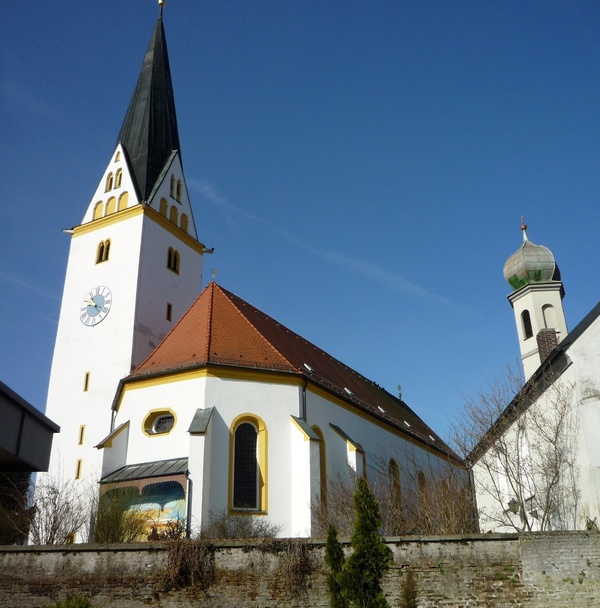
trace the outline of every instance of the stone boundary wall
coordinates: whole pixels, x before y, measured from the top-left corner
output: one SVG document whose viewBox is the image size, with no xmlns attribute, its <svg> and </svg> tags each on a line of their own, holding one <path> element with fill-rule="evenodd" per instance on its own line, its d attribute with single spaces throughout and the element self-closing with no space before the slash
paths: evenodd
<svg viewBox="0 0 600 608">
<path fill-rule="evenodd" d="M 192 586 L 166 591 L 164 582 L 170 555 L 168 543 L 150 543 L 123 545 L 80 545 L 37 547 L 0 547 L 0 606 L 8 608 L 44 608 L 69 595 L 82 595 L 91 598 L 94 608 L 134 608 L 144 606 L 175 608 L 203 606 L 218 608 L 328 607 L 329 600 L 326 588 L 326 569 L 323 563 L 324 546 L 323 542 L 307 541 L 300 551 L 296 542 L 281 540 L 251 546 L 229 541 L 214 544 L 214 579 L 206 590 Z M 391 606 L 402 606 L 402 591 L 411 569 L 417 588 L 417 603 L 420 608 L 530 607 L 539 608 L 600 607 L 600 534 L 591 532 L 535 533 L 524 535 L 480 535 L 441 537 L 387 538 L 394 555 L 394 563 L 384 578 L 384 591 Z"/>
</svg>

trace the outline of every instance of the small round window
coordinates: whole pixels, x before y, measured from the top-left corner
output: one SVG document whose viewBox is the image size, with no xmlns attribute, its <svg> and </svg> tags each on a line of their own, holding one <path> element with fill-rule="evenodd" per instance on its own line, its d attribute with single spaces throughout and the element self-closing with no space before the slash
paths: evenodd
<svg viewBox="0 0 600 608">
<path fill-rule="evenodd" d="M 152 426 L 152 432 L 155 434 L 167 433 L 173 428 L 175 420 L 173 415 L 169 414 L 170 415 L 162 415 L 156 418 Z"/>
</svg>

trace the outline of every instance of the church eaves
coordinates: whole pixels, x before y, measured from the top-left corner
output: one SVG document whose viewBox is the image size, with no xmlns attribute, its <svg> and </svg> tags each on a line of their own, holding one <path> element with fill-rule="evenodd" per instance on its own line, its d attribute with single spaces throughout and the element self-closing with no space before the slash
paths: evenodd
<svg viewBox="0 0 600 608">
<path fill-rule="evenodd" d="M 141 201 L 147 201 L 152 190 L 166 163 L 174 150 L 179 150 L 180 146 L 171 76 L 165 35 L 161 13 L 158 18 L 149 43 L 136 87 L 119 134 L 117 143 L 123 146 L 133 174 L 138 196 Z"/>
</svg>

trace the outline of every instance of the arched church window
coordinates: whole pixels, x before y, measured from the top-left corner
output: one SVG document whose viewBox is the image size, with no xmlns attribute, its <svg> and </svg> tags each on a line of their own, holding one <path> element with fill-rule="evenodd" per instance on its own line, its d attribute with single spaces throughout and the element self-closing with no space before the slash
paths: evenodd
<svg viewBox="0 0 600 608">
<path fill-rule="evenodd" d="M 232 443 L 231 447 L 232 461 L 230 465 L 231 477 L 231 507 L 236 510 L 266 510 L 266 429 L 263 422 L 259 418 L 251 416 L 243 416 L 235 422 L 232 428 Z"/>
<path fill-rule="evenodd" d="M 118 169 L 116 173 L 115 180 L 115 188 L 117 188 L 121 187 L 122 183 L 122 176 L 123 172 L 122 169 Z"/>
<path fill-rule="evenodd" d="M 170 195 L 173 199 L 175 195 L 175 184 L 176 180 L 174 174 L 171 174 L 170 183 Z"/>
<path fill-rule="evenodd" d="M 121 157 L 121 155 L 120 151 L 117 151 L 116 155 L 115 156 L 115 162 L 116 162 L 120 161 Z"/>
<path fill-rule="evenodd" d="M 106 262 L 109 258 L 111 241 L 108 239 L 105 241 L 101 241 L 98 246 L 97 251 L 96 263 Z"/>
<path fill-rule="evenodd" d="M 173 223 L 177 225 L 178 219 L 178 212 L 177 208 L 173 205 L 170 209 L 169 214 L 169 220 Z"/>
<path fill-rule="evenodd" d="M 181 197 L 182 184 L 181 180 L 177 180 L 176 199 L 179 203 L 181 199 Z"/>
<path fill-rule="evenodd" d="M 402 501 L 401 492 L 400 476 L 398 464 L 396 460 L 392 458 L 389 462 L 388 467 L 388 475 L 390 490 L 391 497 L 396 506 L 400 506 Z"/>
<path fill-rule="evenodd" d="M 533 336 L 533 332 L 530 314 L 528 310 L 524 310 L 521 315 L 522 326 L 524 339 L 527 340 Z"/>
<path fill-rule="evenodd" d="M 105 191 L 107 192 L 113 189 L 114 176 L 112 172 L 108 174 L 106 181 Z"/>
<path fill-rule="evenodd" d="M 318 426 L 313 426 L 312 429 L 319 438 L 319 454 L 320 476 L 320 497 L 321 507 L 326 510 L 327 507 L 327 474 L 326 451 L 325 439 L 321 430 Z"/>
</svg>

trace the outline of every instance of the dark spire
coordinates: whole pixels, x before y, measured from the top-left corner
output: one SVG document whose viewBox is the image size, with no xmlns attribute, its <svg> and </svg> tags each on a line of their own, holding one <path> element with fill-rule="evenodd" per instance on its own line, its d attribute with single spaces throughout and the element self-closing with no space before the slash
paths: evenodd
<svg viewBox="0 0 600 608">
<path fill-rule="evenodd" d="M 141 72 L 118 138 L 118 143 L 123 145 L 131 167 L 140 199 L 146 201 L 173 150 L 179 150 L 180 146 L 171 77 L 165 35 L 162 20 L 162 7 L 152 34 L 145 56 Z"/>
</svg>

